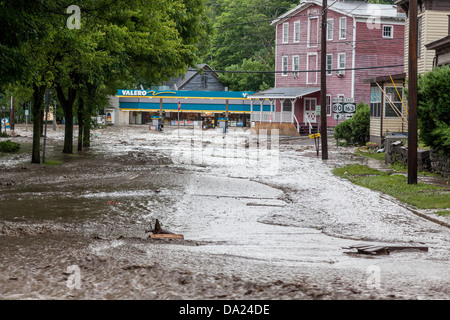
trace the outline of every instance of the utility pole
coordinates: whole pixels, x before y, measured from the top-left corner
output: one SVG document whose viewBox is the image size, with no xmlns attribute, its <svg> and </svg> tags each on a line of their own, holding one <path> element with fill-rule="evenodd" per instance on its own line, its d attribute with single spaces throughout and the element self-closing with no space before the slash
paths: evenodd
<svg viewBox="0 0 450 320">
<path fill-rule="evenodd" d="M 11 100 L 10 123 L 10 131 L 14 132 L 15 128 L 15 123 L 14 119 L 15 115 L 15 109 L 14 105 L 15 103 L 13 95 L 11 95 Z"/>
<path fill-rule="evenodd" d="M 327 123 L 326 100 L 326 44 L 327 22 L 327 0 L 322 0 L 322 14 L 321 37 L 321 99 L 321 109 L 320 113 L 321 119 L 321 130 L 322 152 L 322 160 L 328 160 L 327 130 Z"/>
<path fill-rule="evenodd" d="M 418 85 L 417 53 L 418 43 L 418 8 L 417 4 L 418 0 L 409 0 L 409 48 L 408 71 L 408 109 L 409 107 L 408 118 L 408 184 L 417 184 L 417 152 L 418 138 L 417 119 Z"/>
</svg>

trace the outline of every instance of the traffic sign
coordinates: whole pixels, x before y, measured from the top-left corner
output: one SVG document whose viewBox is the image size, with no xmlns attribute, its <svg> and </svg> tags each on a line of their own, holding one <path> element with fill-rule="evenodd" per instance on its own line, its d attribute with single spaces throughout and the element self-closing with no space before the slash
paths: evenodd
<svg viewBox="0 0 450 320">
<path fill-rule="evenodd" d="M 343 112 L 343 105 L 339 103 L 334 103 L 332 109 L 333 113 L 339 113 Z"/>
<path fill-rule="evenodd" d="M 343 106 L 343 112 L 348 113 L 355 113 L 356 111 L 356 104 L 354 103 L 345 103 Z"/>
<path fill-rule="evenodd" d="M 341 113 L 335 113 L 334 115 L 333 113 L 333 117 L 335 120 L 339 120 L 344 119 L 345 115 Z"/>
<path fill-rule="evenodd" d="M 314 138 L 319 138 L 321 136 L 320 133 L 315 133 L 317 134 L 311 134 L 310 133 L 309 138 L 313 139 Z"/>
<path fill-rule="evenodd" d="M 315 112 L 316 110 L 316 115 L 319 116 L 320 116 L 321 112 L 321 105 L 316 105 L 316 109 Z"/>
</svg>

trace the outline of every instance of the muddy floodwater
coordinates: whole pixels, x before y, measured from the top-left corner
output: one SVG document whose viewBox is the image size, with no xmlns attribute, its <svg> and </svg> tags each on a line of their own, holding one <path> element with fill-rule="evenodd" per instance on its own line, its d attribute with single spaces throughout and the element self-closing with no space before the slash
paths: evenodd
<svg viewBox="0 0 450 320">
<path fill-rule="evenodd" d="M 355 185 L 332 175 L 332 168 L 349 163 L 364 163 L 368 161 L 352 153 L 352 149 L 336 148 L 330 139 L 329 161 L 322 161 L 316 154 L 313 141 L 306 138 L 255 139 L 245 130 L 230 130 L 226 135 L 215 130 L 200 131 L 189 128 L 168 127 L 162 132 L 149 131 L 147 126 L 109 127 L 92 131 L 92 147 L 81 153 L 62 155 L 63 130 L 49 130 L 45 156 L 54 165 L 34 165 L 30 163 L 31 127 L 19 126 L 11 140 L 22 143 L 22 153 L 0 156 L 0 299 L 450 299 L 450 231 L 448 218 L 441 218 L 443 225 L 413 213 L 408 207 L 385 195 Z M 356 244 L 411 246 L 428 246 L 428 251 L 395 251 L 388 255 L 362 255 L 345 248 Z M 184 240 L 153 240 L 145 230 L 158 218 L 163 228 L 184 236 Z"/>
</svg>

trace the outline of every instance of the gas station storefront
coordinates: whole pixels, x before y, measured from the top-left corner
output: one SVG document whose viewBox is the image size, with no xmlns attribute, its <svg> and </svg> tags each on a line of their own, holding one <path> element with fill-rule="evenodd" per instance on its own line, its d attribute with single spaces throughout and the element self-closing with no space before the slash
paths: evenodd
<svg viewBox="0 0 450 320">
<path fill-rule="evenodd" d="M 250 127 L 250 122 L 251 100 L 247 97 L 254 92 L 208 91 L 186 91 L 164 90 L 128 90 L 118 89 L 116 96 L 118 99 L 119 115 L 122 124 L 153 124 L 155 119 L 161 119 L 165 125 L 195 126 L 200 124 L 204 128 L 211 128 L 217 126 L 220 120 L 227 119 L 229 126 L 244 127 Z"/>
</svg>

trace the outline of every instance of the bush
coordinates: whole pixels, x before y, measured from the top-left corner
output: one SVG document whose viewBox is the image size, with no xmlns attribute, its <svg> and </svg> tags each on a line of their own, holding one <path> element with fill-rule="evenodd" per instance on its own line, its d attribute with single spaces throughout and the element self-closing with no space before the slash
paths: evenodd
<svg viewBox="0 0 450 320">
<path fill-rule="evenodd" d="M 445 66 L 441 68 L 436 68 L 424 75 L 419 76 L 418 89 L 418 127 L 420 131 L 420 139 L 427 145 L 434 149 L 444 151 L 445 155 L 450 155 L 450 66 Z"/>
<path fill-rule="evenodd" d="M 370 120 L 370 111 L 368 105 L 361 102 L 357 106 L 356 112 L 353 117 L 353 118 L 346 120 L 335 127 L 335 132 L 334 136 L 336 140 L 344 140 L 351 144 L 364 145 L 369 140 Z"/>
<path fill-rule="evenodd" d="M 13 142 L 9 140 L 4 141 L 0 142 L 0 152 L 17 152 L 20 148 L 20 144 L 18 143 Z"/>
<path fill-rule="evenodd" d="M 352 136 L 353 138 L 351 123 L 352 119 L 349 119 L 337 125 L 334 129 L 334 136 L 336 140 L 344 140 L 348 143 L 352 143 Z"/>
<path fill-rule="evenodd" d="M 357 106 L 356 112 L 353 117 L 351 124 L 353 136 L 353 140 L 355 144 L 363 146 L 369 140 L 370 128 L 370 110 L 368 105 L 361 102 Z"/>
</svg>

